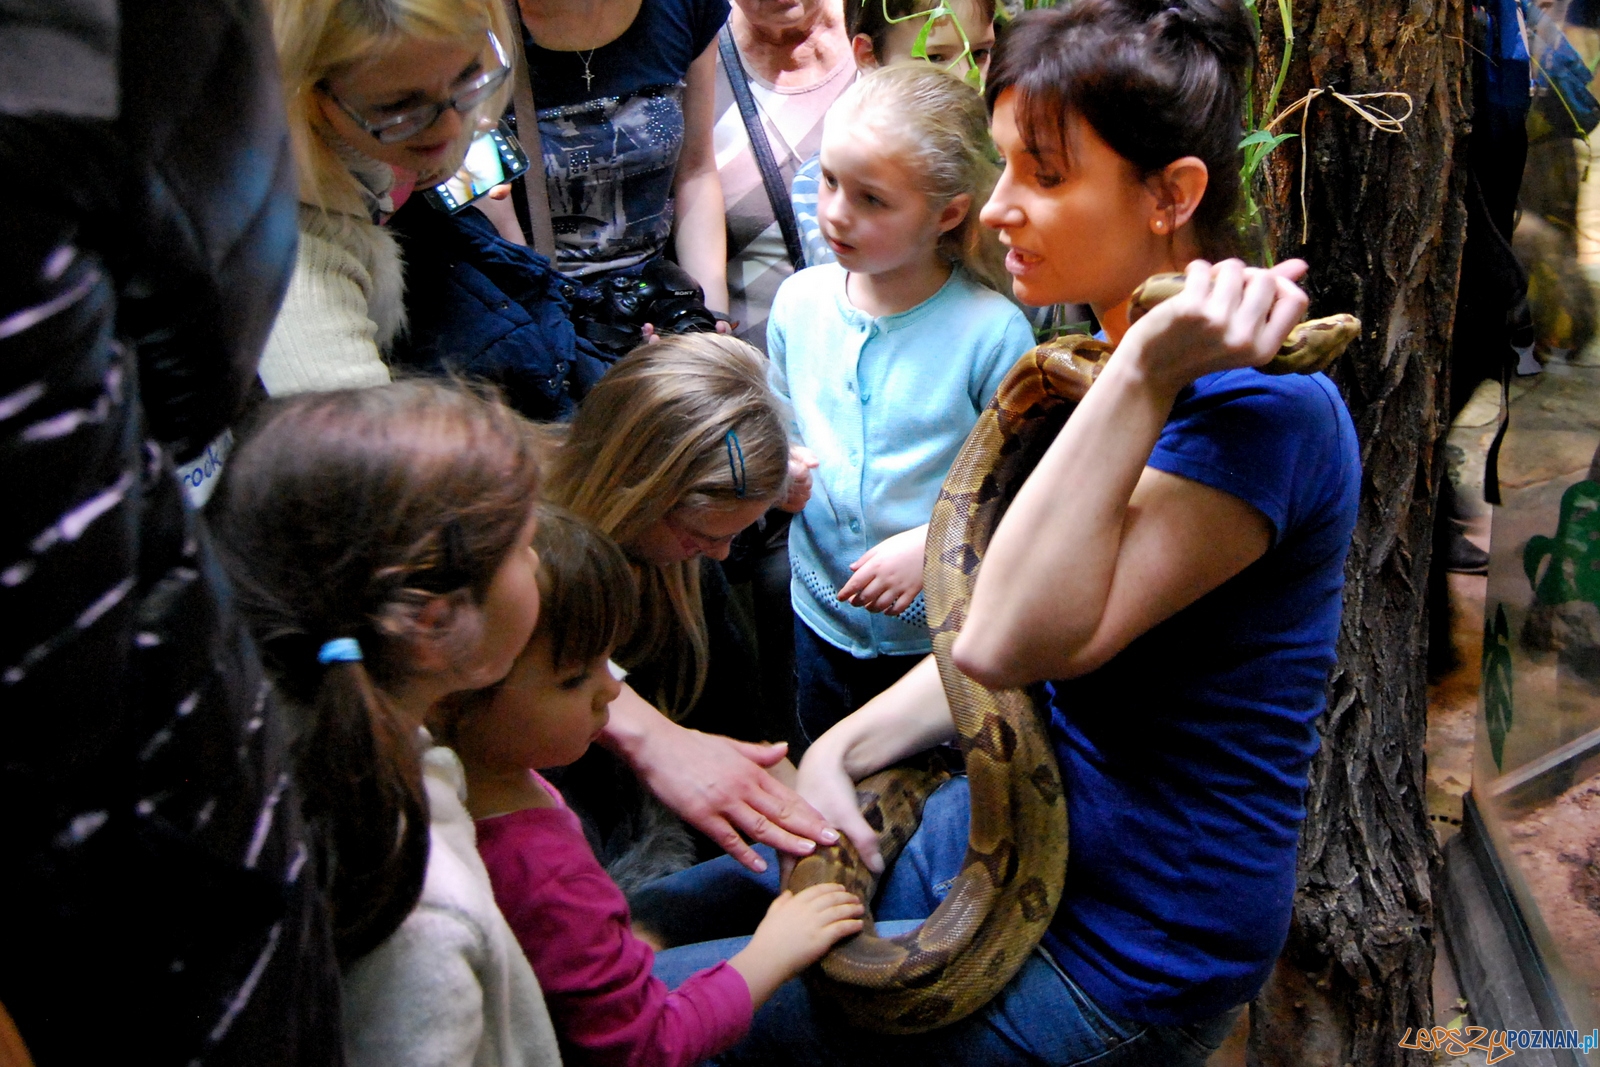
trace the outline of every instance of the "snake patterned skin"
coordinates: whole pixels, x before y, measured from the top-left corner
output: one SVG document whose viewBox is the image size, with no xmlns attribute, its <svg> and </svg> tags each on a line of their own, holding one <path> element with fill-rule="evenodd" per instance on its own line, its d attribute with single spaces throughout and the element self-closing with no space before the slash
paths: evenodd
<svg viewBox="0 0 1600 1067">
<path fill-rule="evenodd" d="M 933 650 L 969 778 L 971 811 L 968 849 L 960 872 L 942 903 L 917 929 L 891 939 L 876 937 L 869 908 L 862 933 L 838 945 L 805 976 L 814 993 L 837 1005 L 853 1025 L 883 1033 L 917 1033 L 953 1023 L 985 1005 L 1015 974 L 1052 920 L 1064 886 L 1068 847 L 1068 818 L 1059 771 L 1049 738 L 1042 688 L 988 690 L 952 666 L 951 647 L 962 626 L 976 574 L 1004 511 L 1095 379 L 1113 346 L 1081 335 L 1067 335 L 1037 346 L 1018 359 L 973 430 L 941 488 L 927 535 L 924 583 Z M 951 774 L 939 761 L 925 756 L 877 773 L 858 783 L 858 800 L 889 865 L 917 827 L 924 799 Z M 1361 331 L 1354 316 L 1340 315 L 1300 324 L 1291 333 L 1265 373 L 1313 373 L 1329 365 Z M 786 885 L 795 890 L 821 882 L 840 882 L 868 904 L 875 888 L 873 877 L 847 838 L 797 862 Z M 1185 275 L 1155 275 L 1134 291 L 1134 317 L 1182 289 Z"/>
</svg>

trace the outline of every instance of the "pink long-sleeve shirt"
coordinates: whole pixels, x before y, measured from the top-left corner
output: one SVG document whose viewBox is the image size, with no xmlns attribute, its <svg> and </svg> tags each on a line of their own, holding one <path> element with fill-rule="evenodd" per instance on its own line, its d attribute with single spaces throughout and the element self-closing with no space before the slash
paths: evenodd
<svg viewBox="0 0 1600 1067">
<path fill-rule="evenodd" d="M 477 842 L 498 904 L 534 969 L 557 1033 L 565 1064 L 605 1067 L 691 1067 L 732 1046 L 745 1035 L 753 1013 L 748 987 L 740 974 L 725 963 L 695 974 L 672 992 L 652 975 L 653 949 L 632 935 L 626 899 L 595 859 L 575 815 L 564 806 L 527 810 L 477 820 Z"/>
</svg>

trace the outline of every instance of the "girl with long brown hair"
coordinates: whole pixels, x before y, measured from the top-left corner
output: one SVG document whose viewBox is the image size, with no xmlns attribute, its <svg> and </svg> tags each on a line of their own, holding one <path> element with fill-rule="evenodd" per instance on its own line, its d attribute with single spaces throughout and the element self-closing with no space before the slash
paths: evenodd
<svg viewBox="0 0 1600 1067">
<path fill-rule="evenodd" d="M 270 410 L 232 462 L 212 514 L 221 555 L 269 671 L 291 710 L 295 764 L 306 817 L 322 844 L 322 855 L 308 858 L 305 875 L 327 881 L 343 975 L 346 1053 L 356 1064 L 556 1064 L 556 1045 L 535 979 L 496 907 L 461 803 L 462 769 L 449 749 L 428 747 L 422 725 L 428 710 L 452 693 L 485 687 L 505 676 L 533 629 L 539 610 L 533 510 L 540 482 L 540 454 L 531 426 L 499 402 L 447 383 L 418 380 L 365 389 L 306 394 Z"/>
</svg>

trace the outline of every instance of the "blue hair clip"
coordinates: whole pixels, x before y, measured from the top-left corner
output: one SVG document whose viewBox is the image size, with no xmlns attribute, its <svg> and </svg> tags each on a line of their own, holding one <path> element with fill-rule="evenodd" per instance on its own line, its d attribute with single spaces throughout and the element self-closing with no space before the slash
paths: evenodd
<svg viewBox="0 0 1600 1067">
<path fill-rule="evenodd" d="M 364 658 L 357 639 L 347 637 L 329 640 L 322 645 L 316 658 L 320 664 L 327 665 L 332 663 L 361 662 Z"/>
<path fill-rule="evenodd" d="M 745 463 L 737 432 L 730 429 L 725 436 L 725 444 L 730 472 L 736 495 L 740 499 L 745 498 L 747 489 Z M 737 457 L 737 470 L 734 466 Z"/>
</svg>

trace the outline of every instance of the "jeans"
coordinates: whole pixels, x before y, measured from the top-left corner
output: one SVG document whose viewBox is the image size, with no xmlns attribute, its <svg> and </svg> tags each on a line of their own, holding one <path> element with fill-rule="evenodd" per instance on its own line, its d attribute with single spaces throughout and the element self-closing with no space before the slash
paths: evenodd
<svg viewBox="0 0 1600 1067">
<path fill-rule="evenodd" d="M 853 1028 L 827 1003 L 813 1001 L 802 980 L 789 980 L 757 1013 L 749 1033 L 742 1043 L 713 1061 L 721 1065 L 856 1065 L 878 1067 L 885 1064 L 966 1065 L 989 1067 L 1092 1064 L 1096 1067 L 1201 1067 L 1232 1029 L 1238 1008 L 1185 1026 L 1154 1026 L 1114 1017 L 1097 1006 L 1042 948 L 1034 951 L 1011 981 L 983 1009 L 951 1025 L 919 1035 L 881 1035 Z M 638 918 L 678 946 L 657 955 L 654 973 L 670 987 L 741 950 L 750 939 L 725 932 L 739 922 L 752 930 L 776 890 L 776 863 L 767 849 L 768 873 L 755 876 L 725 857 L 654 882 L 638 895 Z M 942 900 L 965 857 L 969 804 L 965 778 L 955 778 L 928 799 L 922 825 L 884 879 L 874 903 L 874 916 L 884 937 L 912 928 Z M 721 939 L 686 945 L 688 939 L 708 936 Z"/>
<path fill-rule="evenodd" d="M 797 719 L 799 739 L 807 746 L 831 727 L 892 685 L 924 658 L 926 654 L 884 655 L 863 659 L 836 647 L 818 635 L 796 614 L 793 619 Z"/>
</svg>

